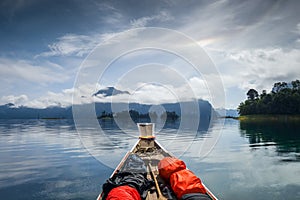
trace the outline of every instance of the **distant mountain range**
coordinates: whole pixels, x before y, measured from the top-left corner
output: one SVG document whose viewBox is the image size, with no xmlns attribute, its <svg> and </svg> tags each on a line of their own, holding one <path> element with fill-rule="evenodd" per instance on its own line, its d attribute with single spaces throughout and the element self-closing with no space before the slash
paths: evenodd
<svg viewBox="0 0 300 200">
<path fill-rule="evenodd" d="M 9 104 L 1 105 L 0 108 L 0 119 L 27 119 L 50 118 L 64 118 L 71 119 L 73 118 L 72 107 L 63 107 L 55 106 L 57 107 L 37 108 L 31 108 L 23 106 L 17 107 L 14 104 L 10 103 Z M 115 113 L 124 111 L 128 110 L 134 110 L 142 114 L 146 114 L 150 112 L 150 108 L 153 108 L 152 105 L 136 103 L 129 103 L 129 105 L 126 103 L 101 103 L 97 102 L 95 105 L 96 116 L 100 116 L 103 111 L 107 113 Z M 158 105 L 163 107 L 165 111 L 171 112 L 175 112 L 178 116 L 192 116 L 197 113 L 194 108 L 195 106 L 194 102 L 181 102 L 179 103 L 167 103 Z M 199 107 L 200 119 L 210 119 L 213 117 L 218 115 L 213 108 L 209 102 L 204 100 L 198 100 L 197 102 Z M 92 95 L 95 96 L 103 97 L 123 94 L 130 94 L 129 92 L 125 91 L 118 90 L 113 87 L 109 87 L 101 90 Z M 76 105 L 77 109 L 86 109 L 91 104 L 84 104 L 82 105 Z M 163 113 L 157 113 L 159 115 Z"/>
<path fill-rule="evenodd" d="M 236 109 L 215 109 L 215 110 L 218 114 L 220 117 L 238 117 L 239 115 L 238 110 Z"/>
<path fill-rule="evenodd" d="M 0 106 L 0 119 L 29 119 L 50 118 L 72 118 L 72 108 L 70 107 L 65 108 L 61 107 L 57 107 L 39 108 L 31 108 L 23 106 L 17 107 L 13 106 L 15 105 L 11 103 L 3 105 Z"/>
<path fill-rule="evenodd" d="M 66 108 L 60 107 L 36 108 L 31 108 L 22 106 L 20 107 L 16 107 L 10 103 L 11 104 L 0 105 L 0 119 L 27 119 L 50 118 L 73 118 L 71 106 Z M 112 105 L 115 112 L 120 112 L 128 110 L 133 110 L 137 111 L 142 114 L 147 114 L 153 105 L 134 103 L 129 103 L 129 105 L 126 103 L 113 103 L 114 105 L 110 103 L 95 103 L 96 116 L 100 116 L 103 111 L 107 113 L 112 113 Z M 164 109 L 169 112 L 175 112 L 178 116 L 186 115 L 192 115 L 196 113 L 194 109 L 194 102 L 183 102 L 179 103 L 175 103 L 161 104 Z M 198 100 L 198 104 L 201 118 L 210 118 L 216 114 L 210 103 L 207 101 L 202 100 Z M 77 109 L 84 109 L 90 105 L 84 104 L 82 105 L 77 105 Z M 182 107 L 184 107 L 183 112 L 181 110 Z"/>
</svg>

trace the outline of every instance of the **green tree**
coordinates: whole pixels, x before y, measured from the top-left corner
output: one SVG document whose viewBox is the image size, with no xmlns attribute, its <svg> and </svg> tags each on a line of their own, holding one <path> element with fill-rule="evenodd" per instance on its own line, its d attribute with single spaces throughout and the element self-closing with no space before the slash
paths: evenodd
<svg viewBox="0 0 300 200">
<path fill-rule="evenodd" d="M 254 89 L 250 89 L 249 91 L 248 89 L 247 95 L 248 99 L 253 100 L 257 98 L 258 96 L 258 92 Z"/>
<path fill-rule="evenodd" d="M 288 84 L 285 82 L 276 82 L 278 83 L 274 83 L 272 90 L 273 93 L 277 93 L 281 90 L 288 87 Z"/>
<path fill-rule="evenodd" d="M 291 82 L 294 90 L 299 90 L 300 88 L 300 81 L 298 80 L 293 81 Z"/>
<path fill-rule="evenodd" d="M 238 110 L 240 115 L 263 114 L 300 114 L 300 80 L 295 80 L 289 84 L 285 82 L 278 82 L 273 85 L 272 92 L 268 93 L 263 89 L 262 94 L 258 95 L 257 91 L 255 89 L 251 89 L 246 93 L 248 98 L 238 106 Z"/>
</svg>

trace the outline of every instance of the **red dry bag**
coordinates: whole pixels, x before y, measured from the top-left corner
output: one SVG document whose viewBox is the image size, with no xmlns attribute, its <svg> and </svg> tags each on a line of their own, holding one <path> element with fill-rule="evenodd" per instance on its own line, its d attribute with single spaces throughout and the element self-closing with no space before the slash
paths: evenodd
<svg viewBox="0 0 300 200">
<path fill-rule="evenodd" d="M 206 192 L 206 190 L 202 184 L 200 179 L 194 174 L 190 170 L 184 169 L 185 170 L 178 171 L 174 173 L 170 176 L 170 184 L 173 191 L 176 195 L 178 199 L 182 199 L 181 198 L 184 194 L 195 193 L 201 193 L 205 194 Z"/>
<path fill-rule="evenodd" d="M 159 171 L 159 175 L 164 179 L 168 181 L 172 173 L 177 172 L 181 170 L 186 169 L 186 165 L 185 164 L 182 160 L 172 157 L 165 157 L 159 162 L 158 167 Z"/>
<path fill-rule="evenodd" d="M 107 200 L 141 200 L 141 198 L 139 192 L 134 188 L 126 185 L 124 186 L 120 186 L 115 188 L 110 191 L 106 199 Z"/>
</svg>

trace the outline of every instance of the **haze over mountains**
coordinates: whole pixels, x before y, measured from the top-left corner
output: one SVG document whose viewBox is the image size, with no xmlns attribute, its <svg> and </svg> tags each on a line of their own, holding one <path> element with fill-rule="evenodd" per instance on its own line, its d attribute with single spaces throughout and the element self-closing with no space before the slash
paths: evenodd
<svg viewBox="0 0 300 200">
<path fill-rule="evenodd" d="M 106 102 L 96 102 L 95 107 L 96 115 L 99 117 L 104 110 L 107 113 L 112 113 L 121 112 L 127 110 L 133 110 L 137 111 L 142 114 L 146 114 L 150 112 L 160 112 L 164 111 L 173 112 L 180 116 L 185 115 L 190 115 L 195 114 L 195 102 L 197 103 L 199 108 L 200 118 L 210 119 L 213 115 L 217 115 L 214 109 L 208 101 L 199 99 L 193 102 L 187 102 L 167 103 L 156 105 L 137 103 L 122 103 L 112 102 L 114 103 Z M 23 106 L 16 107 L 14 104 L 10 103 L 9 104 L 1 105 L 0 108 L 0 119 L 27 119 L 50 118 L 64 118 L 71 119 L 73 118 L 71 106 L 66 107 L 54 106 L 56 107 L 38 108 L 31 108 Z M 91 95 L 100 98 L 119 95 L 124 94 L 130 95 L 129 91 L 123 91 L 116 89 L 113 87 L 107 87 L 109 88 L 102 89 Z M 77 105 L 77 107 L 84 109 L 87 104 L 83 104 L 81 105 Z M 113 103 L 113 109 L 111 108 Z"/>
</svg>

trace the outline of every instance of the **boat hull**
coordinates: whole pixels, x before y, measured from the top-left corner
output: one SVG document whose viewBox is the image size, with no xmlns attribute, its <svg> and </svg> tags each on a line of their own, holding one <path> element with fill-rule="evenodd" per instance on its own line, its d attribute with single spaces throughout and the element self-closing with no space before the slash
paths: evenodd
<svg viewBox="0 0 300 200">
<path fill-rule="evenodd" d="M 119 164 L 114 171 L 111 176 L 112 177 L 117 173 L 122 171 L 122 168 L 127 159 L 130 154 L 135 154 L 139 156 L 145 163 L 148 167 L 147 174 L 147 178 L 153 182 L 157 181 L 157 186 L 164 185 L 166 184 L 163 179 L 160 178 L 158 169 L 158 165 L 159 161 L 166 157 L 175 157 L 162 147 L 155 139 L 156 138 L 150 137 L 152 138 L 140 138 L 130 151 L 125 155 Z M 146 200 L 169 199 L 177 199 L 175 195 L 171 193 L 166 197 L 161 192 L 162 188 L 157 188 L 156 186 L 156 190 L 148 193 Z M 213 200 L 218 200 L 209 189 L 202 183 L 206 190 L 209 197 Z M 103 192 L 98 196 L 97 200 L 103 200 Z"/>
</svg>

